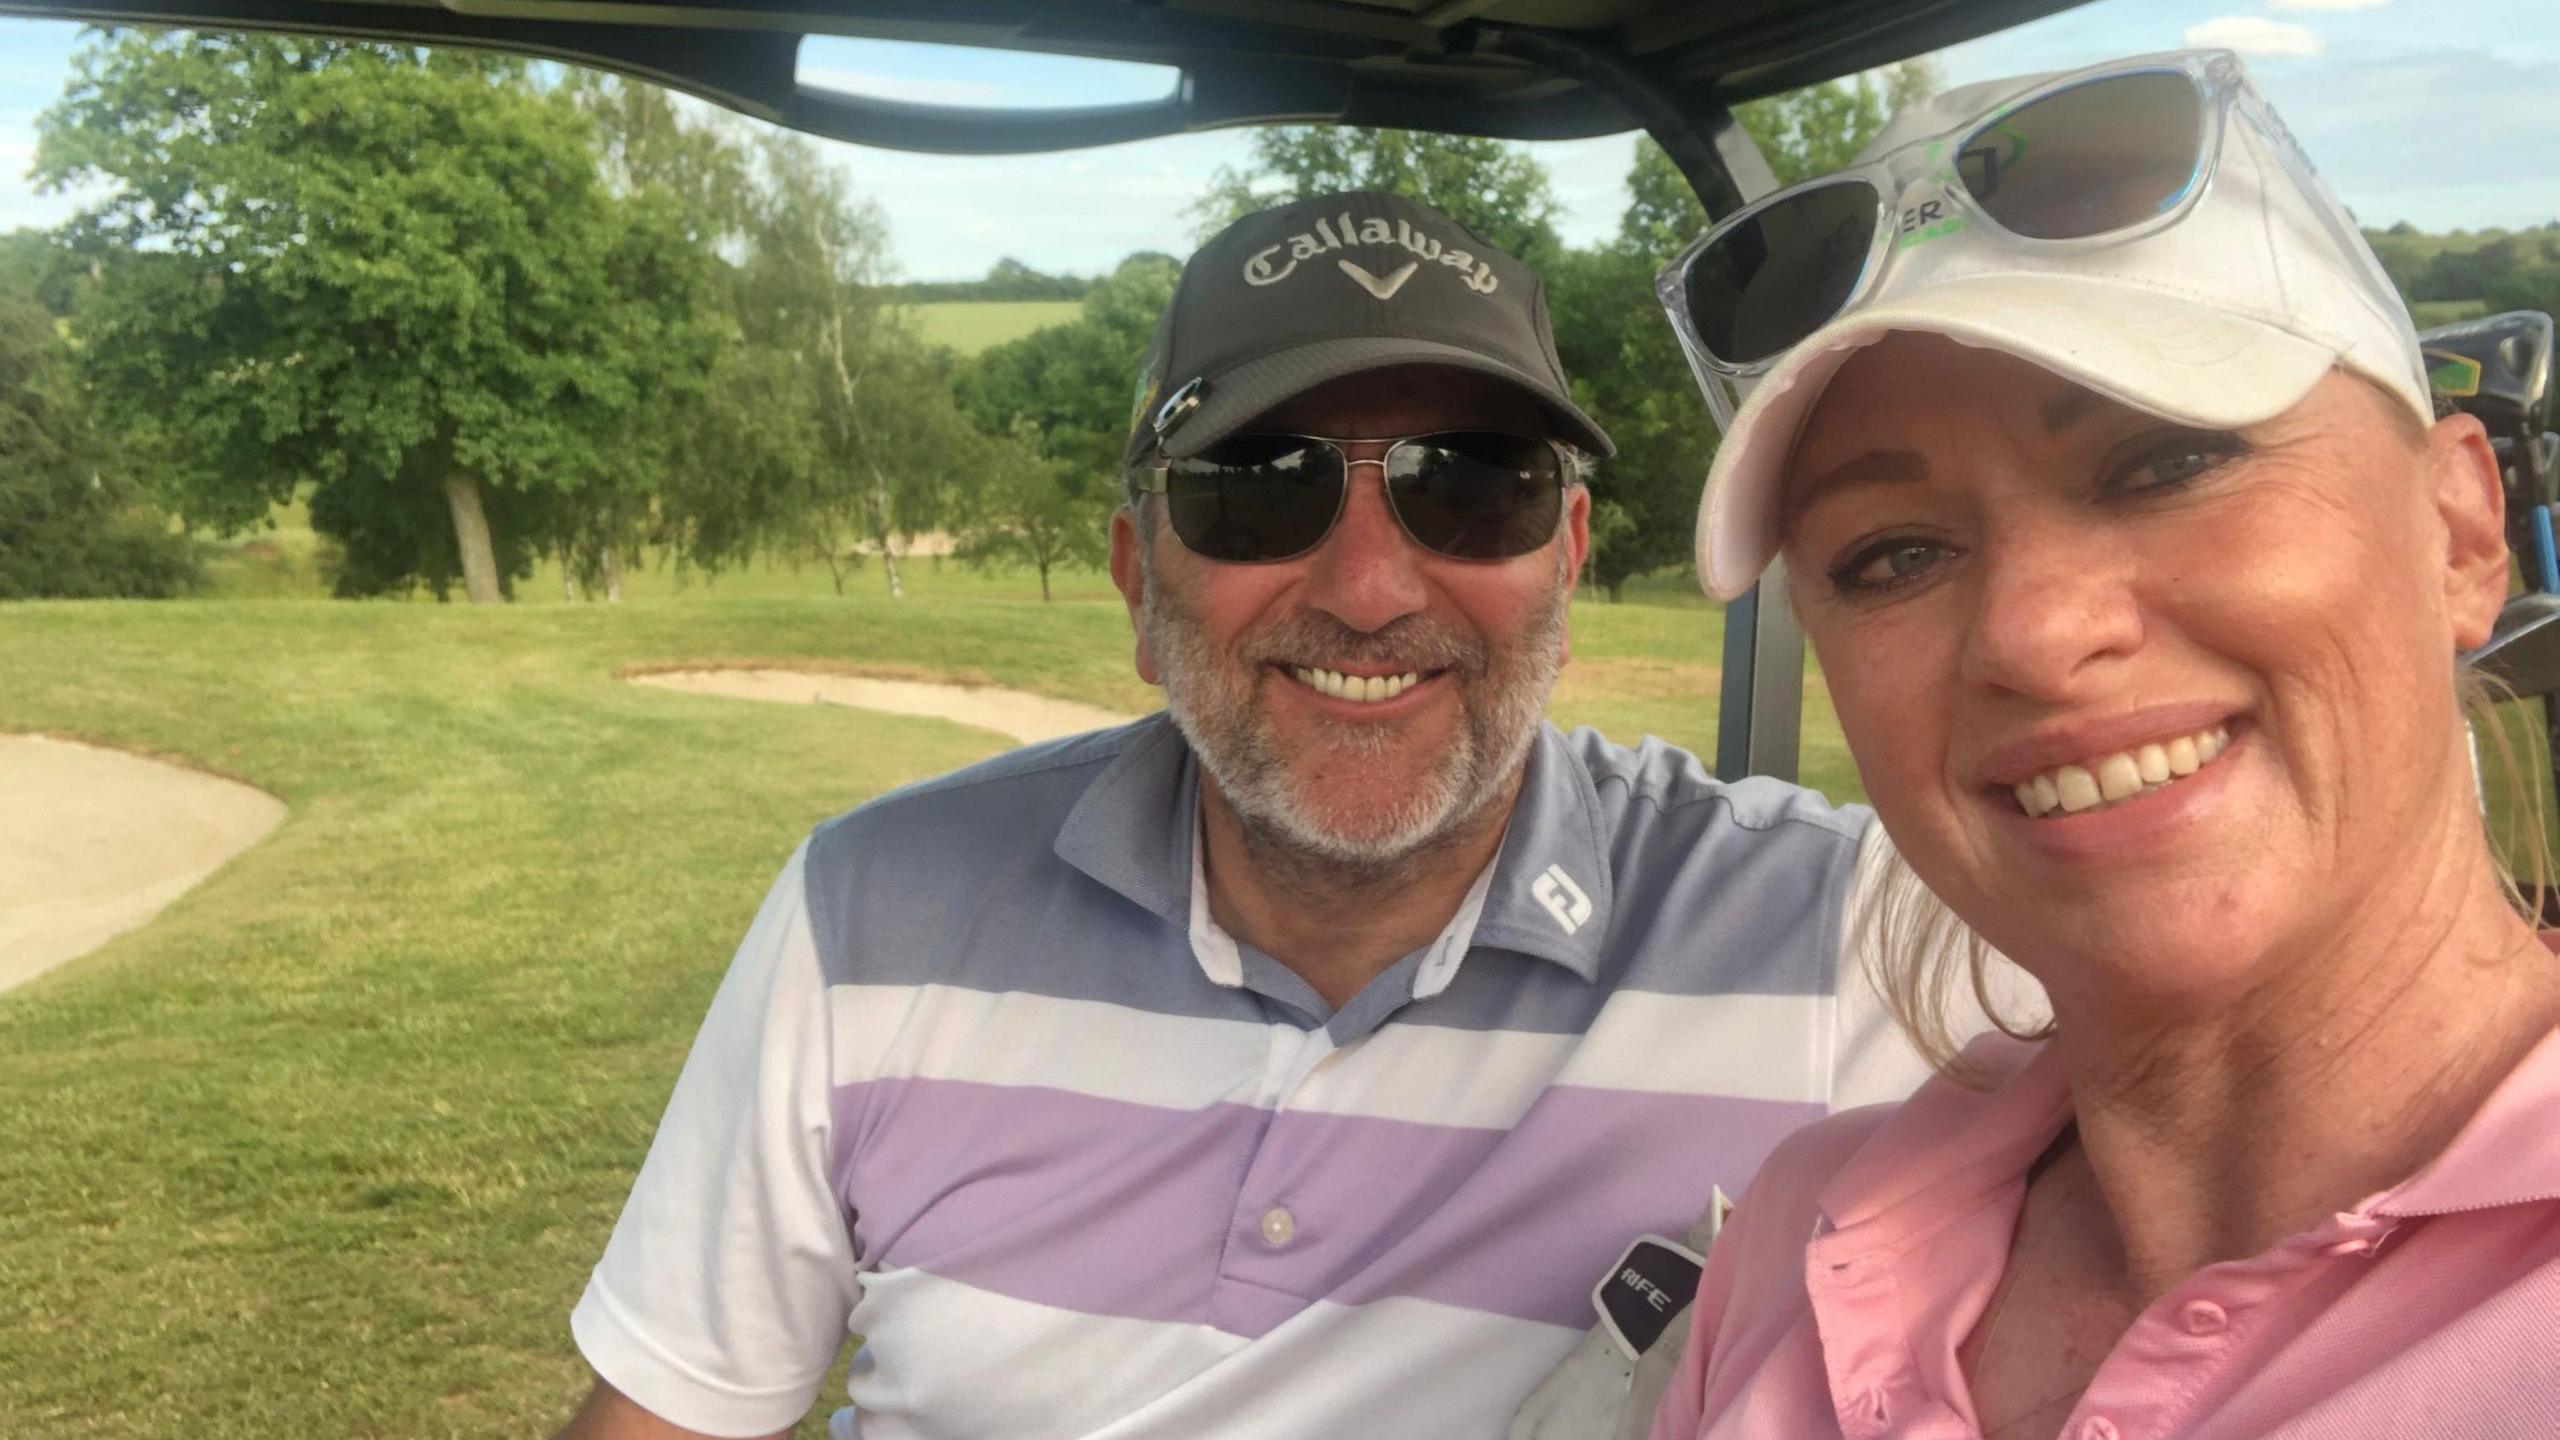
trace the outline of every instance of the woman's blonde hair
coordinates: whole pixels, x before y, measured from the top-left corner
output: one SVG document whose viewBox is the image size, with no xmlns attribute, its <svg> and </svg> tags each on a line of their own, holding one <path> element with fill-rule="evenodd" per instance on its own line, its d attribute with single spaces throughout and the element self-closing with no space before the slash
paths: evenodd
<svg viewBox="0 0 2560 1440">
<path fill-rule="evenodd" d="M 1996 957 L 1989 944 L 1932 893 L 1896 851 L 1851 921 L 1872 982 L 1888 1010 L 1919 1052 L 1938 1070 L 1961 1083 L 1979 1085 L 1986 1079 L 1962 1064 L 1956 1022 L 1959 1000 L 1967 994 L 2001 1032 L 2023 1039 L 2040 1039 L 2053 1033 L 2053 1022 L 2005 1014 L 1991 974 Z M 2502 818 L 2484 804 L 2483 835 L 2512 905 L 2537 926 L 2556 884 L 2543 787 L 2529 780 L 2509 726 L 2519 696 L 2499 678 L 2465 666 L 2456 674 L 2456 698 L 2473 734 L 2481 764 L 2480 793 L 2504 797 Z"/>
</svg>

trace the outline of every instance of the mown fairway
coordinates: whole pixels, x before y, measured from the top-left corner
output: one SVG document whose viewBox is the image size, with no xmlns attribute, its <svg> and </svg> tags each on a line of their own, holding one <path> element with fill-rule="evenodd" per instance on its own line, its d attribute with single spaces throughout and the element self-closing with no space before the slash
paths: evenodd
<svg viewBox="0 0 2560 1440">
<path fill-rule="evenodd" d="M 1097 577 L 1070 576 L 1065 600 L 1038 604 L 1027 577 L 980 578 L 917 563 L 906 603 L 887 600 L 874 567 L 840 600 L 819 576 L 755 575 L 677 596 L 653 576 L 621 607 L 548 603 L 489 610 L 427 604 L 225 601 L 0 606 L 0 729 L 57 731 L 168 753 L 263 785 L 293 806 L 283 827 L 147 928 L 0 1001 L 0 1436 L 39 1437 L 491 1436 L 548 1433 L 584 1385 L 565 1325 L 727 956 L 775 870 L 809 825 L 886 788 L 994 753 L 1001 740 L 934 721 L 666 694 L 616 682 L 616 667 L 696 658 L 808 658 L 986 678 L 1135 712 L 1154 695 L 1128 673 L 1124 618 Z M 1691 604 L 1581 607 L 1559 718 L 1710 747 L 1719 614 Z M 1833 740 L 1813 756 L 1815 777 L 1840 790 L 1849 778 Z"/>
<path fill-rule="evenodd" d="M 946 301 L 924 303 L 910 307 L 924 341 L 946 346 L 966 357 L 1044 327 L 1074 321 L 1082 309 L 1077 301 Z"/>
</svg>

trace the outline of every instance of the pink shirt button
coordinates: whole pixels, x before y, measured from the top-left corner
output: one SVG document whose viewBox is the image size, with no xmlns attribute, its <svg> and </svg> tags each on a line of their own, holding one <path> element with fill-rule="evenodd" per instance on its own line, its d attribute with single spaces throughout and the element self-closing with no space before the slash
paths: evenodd
<svg viewBox="0 0 2560 1440">
<path fill-rule="evenodd" d="M 2180 1310 L 2180 1321 L 2185 1330 L 2192 1335 L 2205 1336 L 2220 1333 L 2228 1325 L 2228 1316 L 2223 1308 L 2213 1302 L 2199 1299 L 2188 1302 Z"/>
<path fill-rule="evenodd" d="M 2102 1416 L 2091 1416 L 2082 1423 L 2077 1432 L 2077 1440 L 2119 1440 L 2119 1429 L 2109 1420 Z"/>
</svg>

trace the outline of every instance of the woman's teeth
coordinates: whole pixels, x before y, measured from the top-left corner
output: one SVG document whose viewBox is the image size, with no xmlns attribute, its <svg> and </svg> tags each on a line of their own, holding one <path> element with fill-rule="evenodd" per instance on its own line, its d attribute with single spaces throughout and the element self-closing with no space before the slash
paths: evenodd
<svg viewBox="0 0 2560 1440">
<path fill-rule="evenodd" d="M 1289 673 L 1300 682 L 1328 696 L 1358 702 L 1377 702 L 1393 698 L 1421 681 L 1418 672 L 1380 677 L 1349 676 L 1328 670 L 1292 666 Z"/>
<path fill-rule="evenodd" d="M 2153 743 L 2079 763 L 2059 766 L 2014 786 L 2016 801 L 2027 816 L 2038 819 L 2054 813 L 2079 814 L 2165 788 L 2213 761 L 2229 745 L 2228 729 L 2220 726 L 2162 743 Z"/>
</svg>

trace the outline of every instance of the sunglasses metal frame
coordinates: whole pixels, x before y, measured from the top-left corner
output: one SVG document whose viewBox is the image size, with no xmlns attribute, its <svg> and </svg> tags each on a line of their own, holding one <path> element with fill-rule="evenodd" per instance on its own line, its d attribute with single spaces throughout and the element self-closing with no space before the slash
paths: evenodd
<svg viewBox="0 0 2560 1440">
<path fill-rule="evenodd" d="M 1840 305 L 1804 338 L 1857 309 L 1874 290 L 1899 251 L 1900 200 L 1917 184 L 1940 185 L 1949 213 L 1942 225 L 1983 230 L 2005 244 L 2054 251 L 2088 250 L 2132 243 L 2182 222 L 2206 197 L 2218 172 L 2230 116 L 2236 112 L 2267 140 L 2296 183 L 2306 191 L 2349 256 L 2361 250 L 2343 231 L 2345 213 L 2298 144 L 2256 88 L 2234 52 L 2226 50 L 2168 52 L 2116 60 L 2044 80 L 2000 100 L 1974 118 L 1930 136 L 1917 137 L 1872 160 L 1772 192 L 1713 224 L 1658 273 L 1655 290 L 1719 427 L 1729 427 L 1740 404 L 1742 384 L 1774 368 L 1794 346 L 1745 362 L 1728 361 L 1708 348 L 1690 317 L 1688 275 L 1693 262 L 1730 232 L 1772 208 L 1806 194 L 1840 186 L 1862 186 L 1874 197 L 1875 223 L 1860 273 Z M 2020 235 L 1999 224 L 1975 199 L 1954 166 L 1975 140 L 2027 107 L 2090 84 L 2123 76 L 2180 73 L 2191 82 L 2199 112 L 2194 176 L 2173 204 L 2138 223 L 2079 237 L 2043 238 Z"/>
<path fill-rule="evenodd" d="M 1451 435 L 1488 435 L 1545 446 L 1555 456 L 1558 467 L 1557 492 L 1559 496 L 1576 481 L 1575 449 L 1559 439 L 1477 427 L 1460 427 L 1401 437 L 1331 437 L 1283 431 L 1240 431 L 1217 442 L 1260 438 L 1297 440 L 1330 448 L 1343 463 L 1344 479 L 1336 491 L 1332 513 L 1311 544 L 1290 554 L 1251 560 L 1234 560 L 1192 552 L 1215 563 L 1244 565 L 1285 563 L 1314 552 L 1330 537 L 1348 503 L 1353 467 L 1366 464 L 1379 466 L 1388 509 L 1407 540 L 1437 558 L 1465 564 L 1497 564 L 1519 556 L 1474 557 L 1450 554 L 1425 543 L 1415 534 L 1387 484 L 1387 465 L 1399 449 Z M 1157 462 L 1138 468 L 1135 488 L 1142 493 L 1169 495 L 1170 462 L 1159 454 Z M 1344 446 L 1386 444 L 1381 456 L 1353 459 Z M 1559 505 L 1557 524 L 1562 524 L 1565 508 Z M 1175 529 L 1176 538 L 1191 548 Z"/>
</svg>

